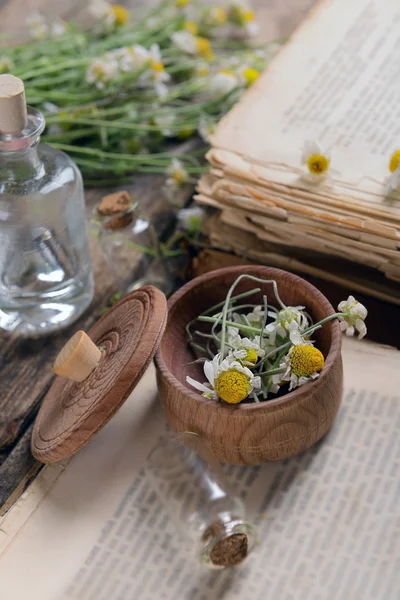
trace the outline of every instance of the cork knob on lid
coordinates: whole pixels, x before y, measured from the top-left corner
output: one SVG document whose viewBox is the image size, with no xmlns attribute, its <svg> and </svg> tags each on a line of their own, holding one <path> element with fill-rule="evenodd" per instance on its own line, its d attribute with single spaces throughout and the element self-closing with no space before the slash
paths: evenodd
<svg viewBox="0 0 400 600">
<path fill-rule="evenodd" d="M 89 376 L 98 365 L 101 357 L 101 351 L 88 336 L 84 331 L 78 331 L 64 346 L 58 355 L 53 366 L 54 372 L 76 382 L 82 382 Z"/>
<path fill-rule="evenodd" d="M 27 124 L 27 110 L 23 80 L 9 74 L 0 75 L 0 133 L 17 133 L 23 130 Z"/>
</svg>

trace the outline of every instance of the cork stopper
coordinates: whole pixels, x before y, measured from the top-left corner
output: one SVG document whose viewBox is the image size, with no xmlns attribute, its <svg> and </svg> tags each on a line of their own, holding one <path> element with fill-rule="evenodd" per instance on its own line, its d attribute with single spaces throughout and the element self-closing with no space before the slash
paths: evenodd
<svg viewBox="0 0 400 600">
<path fill-rule="evenodd" d="M 5 133 L 18 133 L 26 127 L 27 123 L 27 111 L 24 87 L 24 84 L 22 80 L 10 74 L 4 74 L 0 76 L 0 132 Z"/>
<path fill-rule="evenodd" d="M 64 346 L 58 355 L 53 366 L 54 372 L 76 382 L 82 382 L 87 378 L 98 365 L 101 357 L 101 351 L 88 336 L 84 331 L 78 331 Z"/>
</svg>

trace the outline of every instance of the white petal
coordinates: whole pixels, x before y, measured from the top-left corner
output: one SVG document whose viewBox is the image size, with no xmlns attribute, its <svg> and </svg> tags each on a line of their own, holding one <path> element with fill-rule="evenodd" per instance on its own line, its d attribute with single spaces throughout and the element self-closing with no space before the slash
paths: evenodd
<svg viewBox="0 0 400 600">
<path fill-rule="evenodd" d="M 215 372 L 213 363 L 215 359 L 215 357 L 214 356 L 213 362 L 207 360 L 204 364 L 204 368 L 203 366 L 204 373 L 211 386 L 214 387 L 215 377 Z"/>
<path fill-rule="evenodd" d="M 204 384 L 201 383 L 188 376 L 186 378 L 187 383 L 188 383 L 196 389 L 204 393 L 210 393 L 212 390 Z"/>
<path fill-rule="evenodd" d="M 261 389 L 261 377 L 257 376 L 255 377 L 253 377 L 252 381 L 251 379 L 251 384 L 252 388 L 257 389 L 257 390 Z"/>
<path fill-rule="evenodd" d="M 354 335 L 355 331 L 355 328 L 352 326 L 351 326 L 347 328 L 345 334 L 346 332 L 346 335 L 350 337 Z"/>
<path fill-rule="evenodd" d="M 360 341 L 366 335 L 367 331 L 366 325 L 365 324 L 362 320 L 358 319 L 357 318 L 356 325 L 356 329 L 357 329 L 359 333 L 358 338 Z"/>
</svg>

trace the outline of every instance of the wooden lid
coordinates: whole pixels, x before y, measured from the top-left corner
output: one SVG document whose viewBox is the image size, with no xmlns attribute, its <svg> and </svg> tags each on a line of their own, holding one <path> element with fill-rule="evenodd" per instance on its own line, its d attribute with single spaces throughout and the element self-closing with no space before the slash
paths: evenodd
<svg viewBox="0 0 400 600">
<path fill-rule="evenodd" d="M 107 312 L 89 331 L 87 337 L 82 331 L 75 334 L 64 347 L 56 359 L 55 368 L 58 373 L 62 372 L 64 376 L 57 376 L 44 399 L 34 426 L 31 445 L 32 454 L 43 463 L 52 463 L 69 457 L 83 447 L 111 418 L 127 398 L 140 380 L 156 351 L 161 340 L 166 325 L 167 311 L 166 298 L 162 292 L 151 286 L 146 286 L 129 294 Z M 75 368 L 79 361 L 85 364 L 84 370 Z"/>
</svg>

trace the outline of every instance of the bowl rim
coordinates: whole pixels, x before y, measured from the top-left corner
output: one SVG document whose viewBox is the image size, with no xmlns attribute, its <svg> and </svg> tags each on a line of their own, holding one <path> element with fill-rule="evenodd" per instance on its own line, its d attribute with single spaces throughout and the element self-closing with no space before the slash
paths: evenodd
<svg viewBox="0 0 400 600">
<path fill-rule="evenodd" d="M 254 410 L 265 409 L 274 411 L 295 403 L 298 397 L 307 391 L 307 387 L 312 385 L 314 390 L 324 385 L 324 381 L 341 356 L 342 333 L 338 319 L 328 322 L 331 327 L 331 333 L 332 337 L 331 344 L 323 369 L 319 377 L 313 381 L 290 392 L 279 398 L 253 403 L 232 405 L 209 399 L 182 384 L 172 373 L 167 366 L 161 354 L 161 343 L 158 348 L 154 359 L 157 368 L 166 379 L 170 385 L 196 402 L 202 405 L 207 405 L 216 411 L 227 410 L 234 415 L 251 417 Z M 315 296 L 318 302 L 322 303 L 328 314 L 336 312 L 329 301 L 315 286 L 299 276 L 289 271 L 263 265 L 238 265 L 240 266 L 225 267 L 203 274 L 191 280 L 174 293 L 167 302 L 168 311 L 188 293 L 195 287 L 205 281 L 233 273 L 239 274 L 257 272 L 261 269 L 265 269 L 272 277 L 277 273 L 289 274 L 294 280 L 299 282 Z"/>
</svg>

